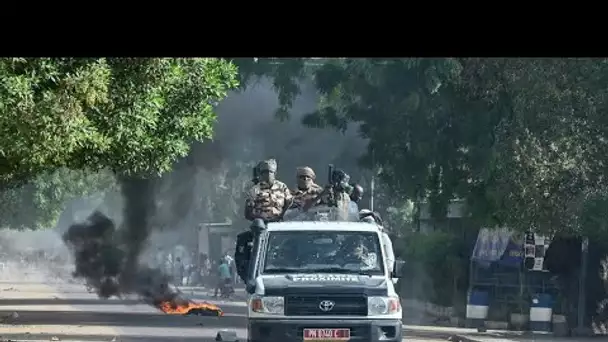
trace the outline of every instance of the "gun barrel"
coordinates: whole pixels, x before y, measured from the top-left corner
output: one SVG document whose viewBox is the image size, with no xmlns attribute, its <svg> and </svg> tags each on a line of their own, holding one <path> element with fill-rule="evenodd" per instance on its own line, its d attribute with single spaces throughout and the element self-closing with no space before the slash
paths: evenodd
<svg viewBox="0 0 608 342">
<path fill-rule="evenodd" d="M 254 181 L 259 179 L 259 170 L 257 166 L 254 166 L 252 169 L 252 176 Z"/>
</svg>

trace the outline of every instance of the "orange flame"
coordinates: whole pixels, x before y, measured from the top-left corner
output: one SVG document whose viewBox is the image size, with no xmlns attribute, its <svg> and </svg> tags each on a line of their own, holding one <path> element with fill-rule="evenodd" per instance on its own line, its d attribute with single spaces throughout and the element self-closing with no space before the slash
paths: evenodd
<svg viewBox="0 0 608 342">
<path fill-rule="evenodd" d="M 223 316 L 223 311 L 216 305 L 207 302 L 197 303 L 190 301 L 186 301 L 179 303 L 175 301 L 164 301 L 166 302 L 161 302 L 158 306 L 161 311 L 167 314 L 195 315 L 208 316 Z"/>
</svg>

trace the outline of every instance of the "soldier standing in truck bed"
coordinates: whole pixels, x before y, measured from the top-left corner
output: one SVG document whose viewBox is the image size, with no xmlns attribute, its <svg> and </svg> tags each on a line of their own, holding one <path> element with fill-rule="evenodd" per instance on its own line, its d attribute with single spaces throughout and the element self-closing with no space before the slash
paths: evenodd
<svg viewBox="0 0 608 342">
<path fill-rule="evenodd" d="M 293 198 L 290 191 L 286 185 L 275 178 L 277 167 L 277 163 L 273 158 L 259 163 L 256 169 L 260 179 L 256 179 L 246 193 L 245 216 L 246 220 L 253 220 L 259 218 L 267 222 L 280 221 L 286 210 L 291 204 Z M 234 261 L 239 277 L 246 283 L 247 272 L 249 265 L 249 260 L 253 244 L 253 233 L 248 230 L 237 235 Z"/>
<path fill-rule="evenodd" d="M 267 222 L 279 221 L 282 217 L 285 211 L 291 204 L 293 198 L 289 189 L 283 182 L 276 180 L 277 163 L 273 158 L 260 163 L 259 166 L 260 177 L 259 182 L 251 187 L 246 193 L 245 214 L 245 219 L 252 220 L 258 218 L 262 219 Z"/>
<path fill-rule="evenodd" d="M 314 200 L 317 196 L 323 192 L 323 188 L 315 183 L 316 176 L 314 171 L 312 168 L 305 166 L 307 167 L 299 167 L 296 172 L 297 180 L 297 188 L 292 191 L 293 199 L 293 206 L 301 209 L 308 203 Z"/>
</svg>

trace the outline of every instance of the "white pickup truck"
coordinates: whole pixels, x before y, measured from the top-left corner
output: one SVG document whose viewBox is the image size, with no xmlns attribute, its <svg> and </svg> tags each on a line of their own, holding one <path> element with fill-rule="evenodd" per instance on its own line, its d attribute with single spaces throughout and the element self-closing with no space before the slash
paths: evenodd
<svg viewBox="0 0 608 342">
<path fill-rule="evenodd" d="M 251 228 L 255 235 L 247 287 L 248 297 L 248 342 L 300 341 L 383 341 L 390 342 L 402 340 L 402 307 L 394 286 L 399 275 L 401 265 L 387 266 L 379 225 L 352 221 L 331 221 L 335 213 L 323 214 L 328 209 L 320 209 L 321 215 L 315 214 L 317 220 L 299 220 L 264 224 L 261 220 L 254 221 Z"/>
</svg>

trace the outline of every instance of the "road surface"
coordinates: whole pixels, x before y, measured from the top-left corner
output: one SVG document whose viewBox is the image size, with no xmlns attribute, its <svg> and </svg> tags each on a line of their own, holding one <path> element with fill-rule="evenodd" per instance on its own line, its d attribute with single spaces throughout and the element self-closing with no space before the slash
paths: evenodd
<svg viewBox="0 0 608 342">
<path fill-rule="evenodd" d="M 104 341 L 127 342 L 165 342 L 194 341 L 205 342 L 214 341 L 218 330 L 225 329 L 235 331 L 241 341 L 246 341 L 246 328 L 245 303 L 241 301 L 214 301 L 225 310 L 225 317 L 172 316 L 164 314 L 153 308 L 134 299 L 115 299 L 103 300 L 88 292 L 82 285 L 51 283 L 1 281 L 0 286 L 0 341 L 78 341 L 91 342 Z M 431 342 L 446 341 L 449 334 L 442 332 L 424 331 L 420 332 L 415 329 L 406 329 L 407 341 L 422 341 Z M 186 290 L 184 292 L 195 299 L 210 300 L 205 292 Z"/>
<path fill-rule="evenodd" d="M 224 317 L 175 316 L 163 314 L 156 309 L 133 298 L 103 300 L 88 292 L 83 285 L 70 283 L 71 279 L 69 273 L 43 272 L 37 267 L 8 267 L 0 261 L 0 342 L 9 341 L 73 341 L 94 342 L 98 341 L 127 342 L 214 341 L 218 331 L 224 329 L 235 331 L 241 341 L 246 341 L 246 308 L 243 300 L 227 301 L 213 301 L 209 293 L 199 289 L 183 288 L 183 292 L 191 298 L 197 300 L 206 300 L 219 305 L 226 312 Z M 471 329 L 447 328 L 408 325 L 404 327 L 405 341 L 420 341 L 433 342 L 446 341 L 452 336 L 452 341 L 473 342 L 513 342 L 552 341 L 586 342 L 590 339 L 562 339 L 549 336 L 526 336 L 511 332 L 495 331 L 480 333 Z M 243 298 L 245 294 L 237 292 L 237 296 Z"/>
<path fill-rule="evenodd" d="M 218 331 L 223 329 L 235 331 L 241 341 L 246 341 L 246 308 L 243 300 L 227 301 L 214 301 L 206 291 L 184 288 L 184 293 L 196 300 L 209 301 L 221 306 L 225 313 L 224 317 L 204 317 L 173 315 L 167 315 L 135 299 L 115 299 L 103 300 L 88 292 L 84 286 L 76 284 L 55 283 L 0 281 L 0 342 L 9 341 L 71 341 L 94 342 L 101 341 L 124 342 L 167 342 L 192 341 L 207 342 L 214 341 Z M 474 342 L 512 342 L 553 341 L 562 340 L 549 336 L 519 336 L 504 332 L 489 332 L 481 334 L 469 329 L 431 327 L 427 326 L 404 326 L 405 341 L 435 342 L 448 341 L 451 336 L 453 341 Z M 589 341 L 586 339 L 569 339 L 569 342 Z M 461 339 L 454 339 L 457 335 Z"/>
</svg>

